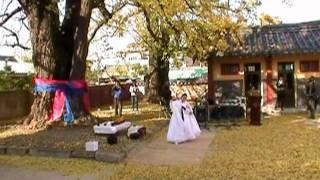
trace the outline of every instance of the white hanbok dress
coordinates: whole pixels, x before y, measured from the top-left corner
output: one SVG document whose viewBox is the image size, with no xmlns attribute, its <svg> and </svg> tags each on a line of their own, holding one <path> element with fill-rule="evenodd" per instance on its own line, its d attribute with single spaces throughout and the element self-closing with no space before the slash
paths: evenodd
<svg viewBox="0 0 320 180">
<path fill-rule="evenodd" d="M 183 115 L 184 123 L 189 134 L 190 134 L 191 138 L 190 140 L 197 138 L 199 135 L 200 137 L 201 132 L 200 128 L 196 119 L 193 112 L 191 105 L 187 102 L 181 102 L 181 104 L 183 111 Z"/>
<path fill-rule="evenodd" d="M 190 106 L 186 107 L 186 104 L 183 103 L 179 100 L 170 103 L 171 111 L 172 109 L 172 114 L 169 125 L 167 136 L 167 140 L 168 142 L 177 143 L 181 143 L 189 140 L 193 140 L 194 139 L 200 135 L 200 129 L 194 116 L 190 115 L 190 111 L 192 114 L 192 110 Z"/>
</svg>

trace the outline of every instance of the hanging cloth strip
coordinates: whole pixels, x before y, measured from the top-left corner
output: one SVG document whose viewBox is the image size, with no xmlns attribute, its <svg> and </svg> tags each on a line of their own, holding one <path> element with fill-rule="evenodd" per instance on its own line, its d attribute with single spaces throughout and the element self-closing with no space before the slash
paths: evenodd
<svg viewBox="0 0 320 180">
<path fill-rule="evenodd" d="M 55 92 L 53 100 L 52 113 L 50 116 L 51 121 L 52 120 L 56 120 L 58 119 L 62 116 L 64 109 L 65 106 L 66 110 L 64 114 L 64 121 L 68 123 L 69 123 L 73 122 L 74 118 L 74 114 L 72 112 L 70 102 L 70 98 L 73 96 L 81 96 L 81 94 L 83 98 L 83 102 L 86 112 L 90 112 L 89 98 L 88 91 L 88 87 L 86 81 L 82 80 L 73 80 L 69 81 L 61 80 L 51 80 L 39 78 L 37 78 L 33 81 L 35 81 L 35 85 L 34 90 L 37 92 Z"/>
<path fill-rule="evenodd" d="M 184 112 L 186 109 L 183 105 L 181 108 L 181 115 L 183 122 L 184 120 Z"/>
</svg>

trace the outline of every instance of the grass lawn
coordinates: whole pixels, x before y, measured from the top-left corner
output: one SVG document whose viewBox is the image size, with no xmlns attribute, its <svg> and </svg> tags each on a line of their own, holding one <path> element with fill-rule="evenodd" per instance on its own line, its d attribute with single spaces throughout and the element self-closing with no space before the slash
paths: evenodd
<svg viewBox="0 0 320 180">
<path fill-rule="evenodd" d="M 5 164 L 19 166 L 29 166 L 33 168 L 39 168 L 52 169 L 66 173 L 92 173 L 96 174 L 103 179 L 108 177 L 103 176 L 103 172 L 112 171 L 113 175 L 110 179 L 320 179 L 320 129 L 316 126 L 312 125 L 308 125 L 303 121 L 299 121 L 306 115 L 284 115 L 263 120 L 263 125 L 258 127 L 248 126 L 246 122 L 240 123 L 240 126 L 233 126 L 230 128 L 220 127 L 216 128 L 216 135 L 208 153 L 201 164 L 192 166 L 177 166 L 173 167 L 165 166 L 149 166 L 118 164 L 107 164 L 90 161 L 78 160 L 74 159 L 70 160 L 66 160 L 47 158 L 18 157 L 4 156 L 0 156 L 0 164 Z M 162 135 L 164 136 L 165 131 L 161 131 Z"/>
<path fill-rule="evenodd" d="M 96 136 L 93 132 L 92 126 L 86 127 L 56 127 L 46 130 L 36 131 L 23 129 L 16 125 L 0 124 L 0 144 L 19 146 L 48 149 L 67 150 L 84 150 L 85 142 L 95 140 L 99 142 L 99 149 L 111 152 L 125 151 L 128 146 L 144 140 L 144 138 L 137 140 L 131 140 L 125 136 L 119 136 L 117 145 L 108 145 L 106 136 Z M 160 106 L 155 104 L 149 104 L 145 103 L 141 104 L 140 113 L 132 113 L 129 105 L 123 107 L 123 116 L 125 120 L 129 120 L 134 124 L 145 125 L 147 129 L 147 136 L 151 135 L 162 127 L 166 125 L 168 121 L 161 115 L 159 118 Z M 92 112 L 94 115 L 107 120 L 114 120 L 114 111 L 106 108 L 101 109 Z"/>
</svg>

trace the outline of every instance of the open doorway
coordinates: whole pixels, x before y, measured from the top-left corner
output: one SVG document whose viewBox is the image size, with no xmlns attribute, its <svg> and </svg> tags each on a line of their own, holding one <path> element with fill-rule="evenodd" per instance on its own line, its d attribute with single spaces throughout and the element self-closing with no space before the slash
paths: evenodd
<svg viewBox="0 0 320 180">
<path fill-rule="evenodd" d="M 294 68 L 294 63 L 292 62 L 286 62 L 282 63 L 278 63 L 278 78 L 281 77 L 283 77 L 285 84 L 286 90 L 285 92 L 284 107 L 295 107 L 295 87 Z"/>
<path fill-rule="evenodd" d="M 249 64 L 245 64 L 244 67 L 244 76 L 245 92 L 245 96 L 247 96 L 250 91 L 250 90 L 254 89 L 256 90 L 260 90 L 261 86 L 261 68 L 260 63 L 251 63 Z"/>
</svg>

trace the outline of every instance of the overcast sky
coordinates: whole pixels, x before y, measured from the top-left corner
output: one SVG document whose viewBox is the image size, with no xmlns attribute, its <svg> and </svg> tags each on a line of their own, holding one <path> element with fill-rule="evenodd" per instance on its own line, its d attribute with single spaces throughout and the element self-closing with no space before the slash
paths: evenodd
<svg viewBox="0 0 320 180">
<path fill-rule="evenodd" d="M 282 0 L 262 0 L 262 6 L 258 9 L 258 13 L 266 13 L 273 16 L 277 16 L 285 23 L 292 23 L 303 22 L 307 21 L 320 20 L 320 15 L 319 11 L 320 5 L 320 0 L 292 0 L 292 6 L 288 6 L 282 3 Z M 109 40 L 110 45 L 116 50 L 124 49 L 129 42 L 133 40 L 129 36 L 121 39 L 115 38 Z M 17 55 L 22 53 L 20 49 L 7 48 L 1 46 L 0 49 L 0 55 Z M 0 37 L 3 37 L 1 33 Z M 94 48 L 94 46 L 91 47 Z"/>
<path fill-rule="evenodd" d="M 262 0 L 262 5 L 259 9 L 259 13 L 260 13 L 264 12 L 273 16 L 278 16 L 285 23 L 294 23 L 307 21 L 320 20 L 320 15 L 319 11 L 320 5 L 320 0 L 292 0 L 292 5 L 293 6 L 289 7 L 286 5 L 280 0 Z"/>
</svg>

